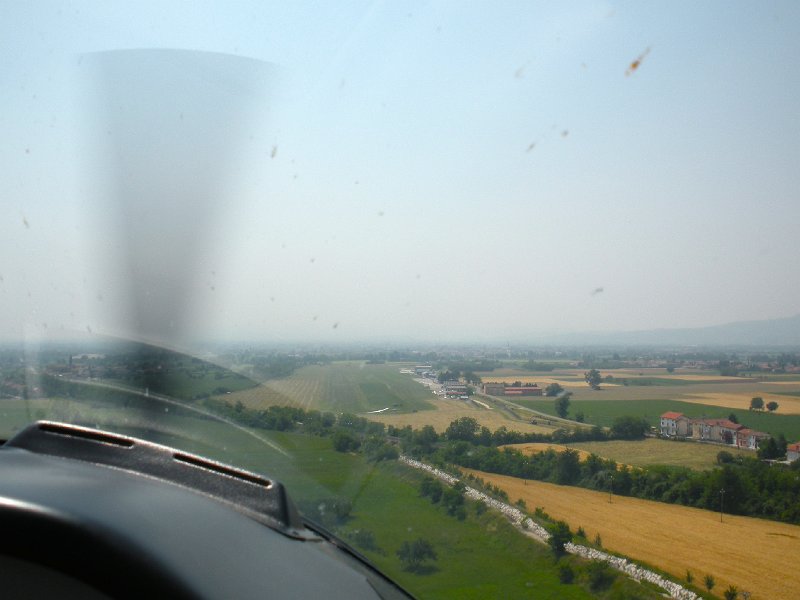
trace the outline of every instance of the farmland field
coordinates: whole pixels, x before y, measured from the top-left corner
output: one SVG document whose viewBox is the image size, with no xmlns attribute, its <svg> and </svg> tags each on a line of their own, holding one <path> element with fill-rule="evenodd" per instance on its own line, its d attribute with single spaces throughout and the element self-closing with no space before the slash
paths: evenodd
<svg viewBox="0 0 800 600">
<path fill-rule="evenodd" d="M 532 443 L 510 444 L 502 447 L 514 448 L 527 455 L 532 455 L 552 449 L 558 452 L 571 449 L 577 450 L 582 461 L 592 453 L 605 459 L 611 459 L 622 465 L 641 467 L 655 465 L 682 466 L 698 470 L 713 468 L 717 464 L 716 457 L 723 448 L 732 454 L 751 457 L 755 456 L 754 452 L 732 448 L 726 448 L 716 445 L 674 441 L 650 438 L 642 440 L 627 441 L 619 440 L 575 443 L 567 445 L 544 443 Z"/>
<path fill-rule="evenodd" d="M 754 598 L 768 598 L 778 600 L 794 600 L 800 589 L 800 572 L 795 567 L 795 558 L 800 552 L 800 526 L 791 525 L 752 518 L 724 515 L 722 524 L 719 513 L 681 506 L 665 504 L 615 495 L 609 503 L 609 495 L 605 493 L 535 481 L 525 481 L 511 477 L 464 469 L 505 490 L 512 502 L 522 498 L 529 507 L 542 507 L 551 517 L 567 521 L 573 530 L 582 525 L 590 540 L 599 534 L 606 549 L 619 552 L 669 573 L 681 581 L 688 570 L 693 573 L 698 584 L 707 573 L 714 576 L 719 591 L 731 585 L 751 592 Z"/>
<path fill-rule="evenodd" d="M 408 375 L 400 373 L 396 365 L 371 365 L 363 363 L 344 362 L 325 365 L 313 365 L 300 368 L 289 377 L 269 380 L 255 388 L 225 395 L 224 399 L 230 402 L 241 401 L 246 407 L 258 409 L 273 405 L 295 405 L 308 409 L 360 413 L 389 407 L 398 412 L 433 409 L 433 405 L 429 402 L 430 392 Z"/>
<path fill-rule="evenodd" d="M 724 449 L 735 455 L 754 457 L 754 452 L 732 448 L 722 448 L 721 446 L 691 442 L 681 442 L 650 438 L 643 440 L 630 441 L 586 442 L 577 443 L 569 446 L 584 452 L 594 453 L 599 456 L 632 466 L 666 465 L 673 466 L 683 466 L 698 470 L 708 469 L 715 466 L 717 454 Z"/>
</svg>

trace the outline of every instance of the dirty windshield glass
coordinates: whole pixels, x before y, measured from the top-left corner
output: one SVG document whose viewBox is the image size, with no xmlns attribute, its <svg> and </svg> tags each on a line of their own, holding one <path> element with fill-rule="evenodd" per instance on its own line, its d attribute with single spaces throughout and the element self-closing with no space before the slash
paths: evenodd
<svg viewBox="0 0 800 600">
<path fill-rule="evenodd" d="M 796 259 L 800 184 L 800 10 L 795 2 L 302 2 L 65 2 L 0 4 L 0 194 L 0 437 L 7 439 L 37 419 L 66 422 L 148 439 L 282 480 L 305 517 L 328 529 L 420 598 L 797 597 L 800 579 L 791 558 L 800 552 L 800 273 Z"/>
</svg>

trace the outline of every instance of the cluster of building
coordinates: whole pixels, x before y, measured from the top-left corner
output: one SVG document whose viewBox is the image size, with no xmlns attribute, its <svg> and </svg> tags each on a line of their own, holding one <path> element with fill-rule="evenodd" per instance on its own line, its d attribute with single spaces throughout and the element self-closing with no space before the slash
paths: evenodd
<svg viewBox="0 0 800 600">
<path fill-rule="evenodd" d="M 468 399 L 467 385 L 454 382 L 445 382 L 442 387 L 442 395 L 446 398 L 453 398 Z"/>
<path fill-rule="evenodd" d="M 735 446 L 742 449 L 757 450 L 761 441 L 769 438 L 771 434 L 756 431 L 726 419 L 690 418 L 678 412 L 666 412 L 660 416 L 660 434 L 664 437 L 676 437 L 701 441 L 720 443 Z"/>
<path fill-rule="evenodd" d="M 536 384 L 523 384 L 516 382 L 519 384 L 509 385 L 503 382 L 483 383 L 483 393 L 487 395 L 496 396 L 543 396 L 542 389 Z"/>
</svg>

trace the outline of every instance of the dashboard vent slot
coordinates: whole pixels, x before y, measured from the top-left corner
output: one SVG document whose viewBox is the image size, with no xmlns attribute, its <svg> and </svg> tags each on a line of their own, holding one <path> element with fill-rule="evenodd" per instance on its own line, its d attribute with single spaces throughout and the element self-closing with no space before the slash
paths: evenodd
<svg viewBox="0 0 800 600">
<path fill-rule="evenodd" d="M 37 424 L 38 428 L 43 431 L 60 435 L 80 438 L 97 442 L 114 445 L 127 448 L 133 447 L 135 443 L 133 439 L 124 437 L 98 430 L 93 430 L 84 428 L 66 427 L 57 423 L 44 422 Z"/>
<path fill-rule="evenodd" d="M 176 453 L 172 455 L 174 460 L 198 467 L 216 472 L 224 475 L 241 479 L 250 483 L 268 488 L 272 485 L 271 481 L 265 478 L 218 463 L 199 457 L 182 453 Z"/>
</svg>

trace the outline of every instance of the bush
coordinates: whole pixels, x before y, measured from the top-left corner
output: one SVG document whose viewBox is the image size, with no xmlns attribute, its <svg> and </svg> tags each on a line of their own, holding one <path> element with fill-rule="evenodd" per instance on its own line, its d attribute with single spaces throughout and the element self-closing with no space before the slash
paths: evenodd
<svg viewBox="0 0 800 600">
<path fill-rule="evenodd" d="M 735 600 L 738 596 L 738 590 L 734 585 L 730 585 L 723 593 L 725 600 Z"/>
<path fill-rule="evenodd" d="M 721 450 L 723 451 L 718 452 L 716 459 L 718 464 L 725 464 L 732 463 L 734 459 L 733 454 L 725 450 Z"/>
<path fill-rule="evenodd" d="M 375 552 L 381 552 L 376 542 L 375 537 L 372 531 L 364 529 L 360 530 L 357 530 L 351 534 L 351 538 L 354 544 L 360 548 L 365 550 L 369 550 Z"/>
<path fill-rule="evenodd" d="M 556 557 L 560 557 L 566 553 L 564 545 L 572 541 L 572 534 L 567 523 L 563 521 L 557 521 L 548 528 L 549 532 L 551 536 L 548 542 L 552 550 Z"/>
<path fill-rule="evenodd" d="M 437 560 L 437 555 L 430 542 L 422 538 L 410 542 L 406 540 L 397 551 L 396 554 L 407 571 L 413 571 L 418 570 L 422 563 L 428 560 Z"/>
<path fill-rule="evenodd" d="M 345 452 L 357 451 L 360 446 L 360 441 L 354 434 L 339 429 L 332 437 L 333 446 L 336 451 Z"/>
<path fill-rule="evenodd" d="M 615 577 L 610 570 L 607 561 L 594 561 L 589 564 L 587 570 L 589 586 L 592 591 L 599 591 L 609 587 Z"/>
<path fill-rule="evenodd" d="M 566 563 L 559 565 L 559 581 L 563 584 L 569 584 L 573 582 L 575 577 L 574 571 L 570 565 Z"/>
</svg>

